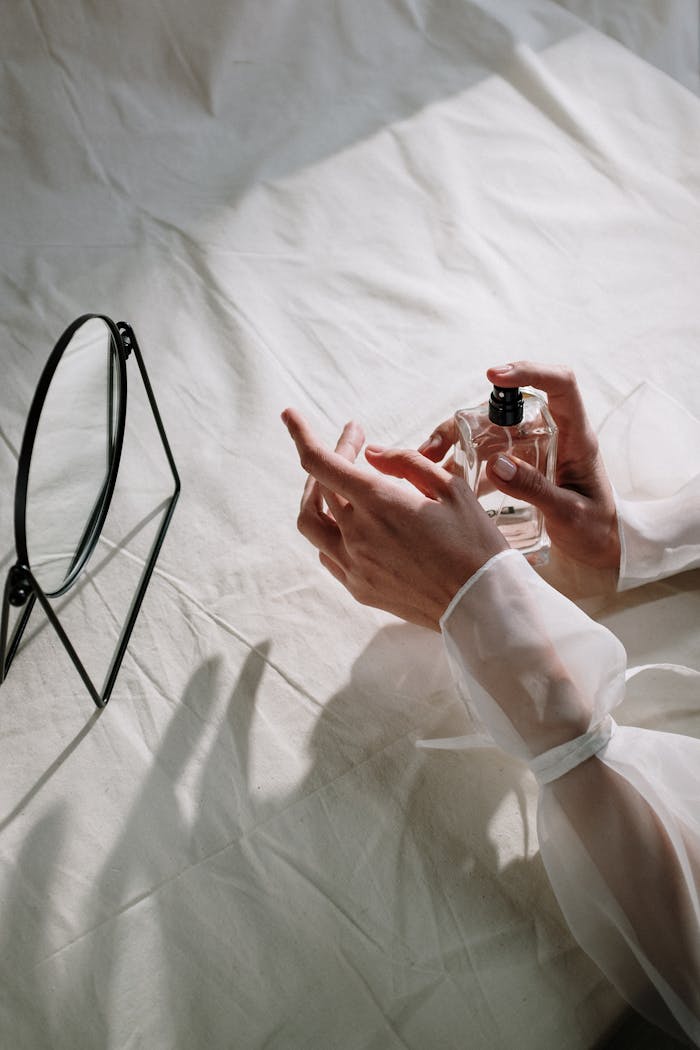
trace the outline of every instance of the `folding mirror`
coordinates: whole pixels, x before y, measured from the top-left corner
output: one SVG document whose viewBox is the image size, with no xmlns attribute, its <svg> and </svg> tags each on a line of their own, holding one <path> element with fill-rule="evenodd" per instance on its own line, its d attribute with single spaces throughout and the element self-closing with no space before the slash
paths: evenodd
<svg viewBox="0 0 700 1050">
<path fill-rule="evenodd" d="M 75 320 L 58 340 L 42 373 L 29 412 L 18 462 L 14 510 L 16 564 L 10 569 L 4 589 L 0 627 L 0 682 L 5 680 L 35 603 L 39 602 L 62 641 L 98 708 L 108 701 L 179 494 L 179 479 L 138 344 L 130 325 L 90 313 Z M 127 398 L 127 360 L 134 355 L 174 481 L 174 488 L 147 560 L 102 688 L 95 687 L 49 601 L 67 593 L 83 571 L 98 541 L 115 488 L 125 430 Z M 12 605 L 22 610 L 9 640 L 9 616 Z"/>
</svg>

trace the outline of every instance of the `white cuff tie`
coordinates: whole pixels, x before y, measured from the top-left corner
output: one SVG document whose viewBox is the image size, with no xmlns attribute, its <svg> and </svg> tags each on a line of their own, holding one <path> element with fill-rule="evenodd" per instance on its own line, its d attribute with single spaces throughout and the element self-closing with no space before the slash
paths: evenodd
<svg viewBox="0 0 700 1050">
<path fill-rule="evenodd" d="M 538 782 L 541 786 L 554 781 L 603 749 L 608 743 L 617 727 L 615 721 L 610 715 L 606 715 L 603 719 L 585 733 L 573 739 L 544 752 L 529 763 Z"/>
</svg>

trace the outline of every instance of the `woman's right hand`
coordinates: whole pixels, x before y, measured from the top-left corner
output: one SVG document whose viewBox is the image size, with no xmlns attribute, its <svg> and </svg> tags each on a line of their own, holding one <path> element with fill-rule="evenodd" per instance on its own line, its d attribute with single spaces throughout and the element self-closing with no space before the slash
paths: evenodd
<svg viewBox="0 0 700 1050">
<path fill-rule="evenodd" d="M 487 464 L 486 473 L 492 484 L 507 495 L 527 501 L 542 511 L 552 545 L 565 559 L 599 570 L 620 570 L 620 543 L 614 497 L 600 453 L 597 439 L 586 416 L 582 398 L 573 372 L 565 367 L 519 361 L 487 370 L 487 377 L 494 384 L 505 387 L 533 386 L 547 392 L 550 411 L 558 427 L 558 452 L 554 483 L 517 457 L 501 454 L 492 456 Z M 442 461 L 457 440 L 456 420 L 452 417 L 439 425 L 418 450 L 433 462 Z"/>
</svg>

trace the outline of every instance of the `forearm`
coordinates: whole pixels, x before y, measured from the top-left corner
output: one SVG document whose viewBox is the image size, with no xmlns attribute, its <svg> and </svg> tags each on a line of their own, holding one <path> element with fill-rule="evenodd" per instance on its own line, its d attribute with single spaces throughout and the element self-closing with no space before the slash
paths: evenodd
<svg viewBox="0 0 700 1050">
<path fill-rule="evenodd" d="M 598 961 L 621 992 L 642 1009 L 647 1009 L 663 1024 L 666 1011 L 658 1000 L 660 982 L 695 1016 L 696 1030 L 700 1013 L 700 929 L 698 925 L 697 888 L 700 883 L 700 862 L 697 839 L 679 823 L 673 820 L 668 828 L 655 808 L 639 790 L 602 759 L 595 755 L 551 784 L 552 799 L 543 798 L 541 819 L 547 820 L 546 808 L 558 805 L 594 865 L 610 895 L 609 903 L 599 898 L 579 902 L 589 924 L 608 923 L 608 930 L 591 938 L 585 928 L 573 930 L 595 959 L 599 936 L 621 940 L 616 966 L 607 964 L 604 957 Z M 547 843 L 543 851 L 550 854 L 555 844 Z"/>
<path fill-rule="evenodd" d="M 593 622 L 572 603 L 542 580 L 516 551 L 508 551 L 493 558 L 463 586 L 441 618 L 441 626 L 453 674 L 468 703 L 502 748 L 529 761 L 554 746 L 579 736 L 617 705 L 624 695 L 625 651 L 610 632 Z"/>
<path fill-rule="evenodd" d="M 499 746 L 529 761 L 542 786 L 538 819 L 542 857 L 567 920 L 581 944 L 628 999 L 654 1019 L 677 1033 L 682 1030 L 700 1041 L 700 910 L 697 885 L 700 880 L 697 770 L 700 766 L 700 740 L 615 726 L 608 714 L 624 696 L 625 652 L 617 640 L 539 578 L 518 554 L 492 559 L 457 596 L 443 618 L 442 627 L 453 671 L 473 707 Z"/>
</svg>

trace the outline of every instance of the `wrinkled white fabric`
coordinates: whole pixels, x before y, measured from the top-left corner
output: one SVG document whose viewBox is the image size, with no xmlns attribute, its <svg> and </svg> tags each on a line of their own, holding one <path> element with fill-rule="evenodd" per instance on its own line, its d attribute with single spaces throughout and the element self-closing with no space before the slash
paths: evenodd
<svg viewBox="0 0 700 1050">
<path fill-rule="evenodd" d="M 678 80 L 695 93 L 700 93 L 700 72 L 698 65 L 700 34 L 700 7 L 689 0 L 665 0 L 648 3 L 638 0 L 632 3 L 628 0 L 557 0 L 557 2 L 594 26 L 600 31 L 608 34 Z"/>
<path fill-rule="evenodd" d="M 630 501 L 616 499 L 621 545 L 621 562 L 618 590 L 622 591 L 670 576 L 682 571 L 700 566 L 700 531 L 696 523 L 700 520 L 700 474 L 672 496 L 663 499 L 644 501 Z"/>
<path fill-rule="evenodd" d="M 26 412 L 49 349 L 66 324 L 89 308 L 131 322 L 137 335 L 184 487 L 110 704 L 98 720 L 80 680 L 37 611 L 0 697 L 0 1044 L 15 1050 L 239 1049 L 592 1050 L 618 1023 L 625 1004 L 566 929 L 536 852 L 536 783 L 514 758 L 416 753 L 413 737 L 466 734 L 470 727 L 451 686 L 440 637 L 352 603 L 293 528 L 304 477 L 278 413 L 295 404 L 329 444 L 349 417 L 360 419 L 371 441 L 416 447 L 454 407 L 481 399 L 486 367 L 516 355 L 572 365 L 595 423 L 617 405 L 637 374 L 699 401 L 697 275 L 700 270 L 700 101 L 674 81 L 548 0 L 190 1 L 145 4 L 33 0 L 3 5 L 1 163 L 0 564 L 12 564 L 12 489 Z M 103 676 L 157 522 L 135 529 L 170 491 L 171 479 L 131 356 L 125 453 L 103 540 L 61 615 L 81 657 Z M 700 595 L 669 584 L 655 602 L 619 602 L 611 613 L 633 659 L 700 663 L 689 625 L 700 620 Z M 659 52 L 659 0 L 635 0 L 623 13 L 646 54 Z M 673 702 L 657 714 L 658 729 L 685 717 Z M 633 702 L 657 676 L 649 674 L 626 698 Z"/>
<path fill-rule="evenodd" d="M 700 1042 L 700 740 L 673 734 L 615 725 L 609 713 L 621 702 L 625 687 L 625 652 L 619 641 L 605 628 L 589 619 L 579 608 L 544 582 L 517 551 L 506 551 L 493 558 L 462 587 L 440 621 L 453 674 L 473 714 L 500 747 L 529 761 L 541 785 L 538 813 L 538 832 L 542 857 L 559 903 L 577 939 L 621 993 L 643 1014 L 672 1033 Z"/>
<path fill-rule="evenodd" d="M 680 402 L 649 383 L 644 381 L 608 417 L 601 429 L 600 439 L 604 457 L 615 491 L 621 546 L 621 560 L 617 590 L 624 591 L 700 565 L 700 475 L 697 452 L 700 447 L 700 421 Z"/>
</svg>

